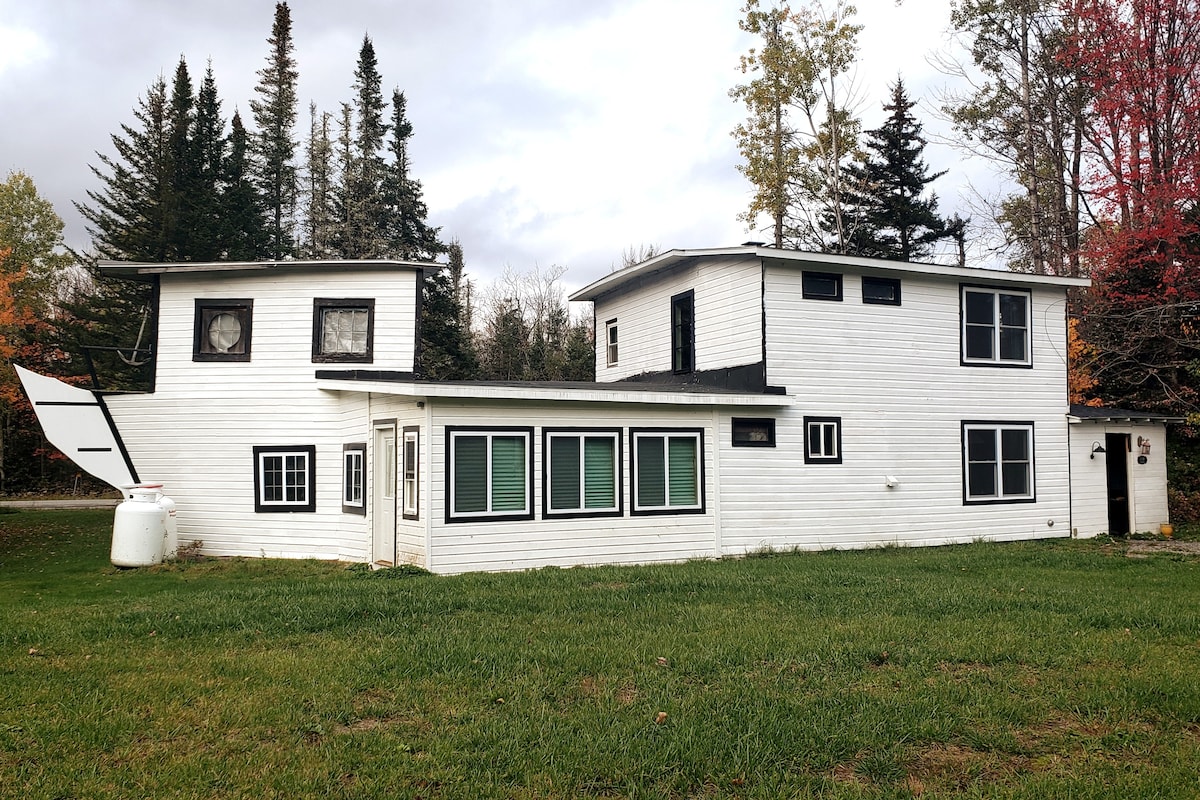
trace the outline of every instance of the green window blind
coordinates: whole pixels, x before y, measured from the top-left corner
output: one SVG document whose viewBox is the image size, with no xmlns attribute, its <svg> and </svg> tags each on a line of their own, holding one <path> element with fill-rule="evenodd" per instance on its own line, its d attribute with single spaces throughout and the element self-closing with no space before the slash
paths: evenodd
<svg viewBox="0 0 1200 800">
<path fill-rule="evenodd" d="M 661 436 L 642 436 L 637 439 L 638 472 L 637 479 L 638 505 L 642 507 L 662 507 L 666 505 L 666 495 L 665 491 L 666 477 L 665 438 Z"/>
<path fill-rule="evenodd" d="M 456 436 L 453 441 L 454 447 L 454 511 L 460 513 L 487 512 L 487 436 Z"/>
<path fill-rule="evenodd" d="M 584 457 L 585 471 L 584 482 L 585 508 L 592 509 L 616 508 L 615 465 L 615 441 L 608 437 L 586 437 L 584 441 Z"/>
<path fill-rule="evenodd" d="M 698 505 L 697 468 L 696 439 L 689 437 L 670 437 L 669 442 L 669 454 L 668 458 L 669 474 L 669 506 L 687 506 Z"/>
<path fill-rule="evenodd" d="M 491 483 L 491 511 L 525 511 L 527 504 L 527 494 L 525 438 L 521 436 L 503 436 L 497 435 L 492 438 L 491 464 L 492 468 Z"/>
<path fill-rule="evenodd" d="M 552 510 L 574 510 L 580 508 L 580 457 L 578 437 L 568 436 L 552 436 L 550 440 L 550 502 Z"/>
</svg>

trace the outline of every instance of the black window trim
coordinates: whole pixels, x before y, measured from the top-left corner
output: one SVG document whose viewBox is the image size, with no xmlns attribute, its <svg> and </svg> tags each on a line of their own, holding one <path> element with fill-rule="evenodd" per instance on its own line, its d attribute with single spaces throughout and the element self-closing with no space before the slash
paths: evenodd
<svg viewBox="0 0 1200 800">
<path fill-rule="evenodd" d="M 607 517 L 624 517 L 624 454 L 623 429 L 619 427 L 547 427 L 542 429 L 542 518 L 565 519 Z M 582 439 L 590 434 L 614 438 L 616 443 L 615 462 L 616 469 L 615 488 L 616 508 L 597 511 L 580 510 L 576 511 L 556 511 L 550 507 L 550 461 L 550 439 L 552 434 L 564 434 Z"/>
<path fill-rule="evenodd" d="M 316 297 L 313 303 L 312 363 L 373 363 L 373 343 L 375 308 L 375 300 L 371 298 L 332 298 Z M 366 352 L 362 354 L 344 353 L 327 354 L 322 352 L 323 334 L 323 312 L 330 309 L 364 309 L 367 313 L 367 331 Z"/>
<path fill-rule="evenodd" d="M 1036 481 L 1036 433 L 1034 420 L 962 420 L 960 427 L 960 459 L 963 506 L 970 506 L 1028 504 L 1037 502 Z M 1029 440 L 1029 473 L 1030 497 L 1002 497 L 982 499 L 970 499 L 968 492 L 967 431 L 969 427 L 986 427 L 995 429 L 1008 428 L 1024 428 L 1028 430 Z"/>
<path fill-rule="evenodd" d="M 731 447 L 776 447 L 776 419 L 772 417 L 731 417 Z M 768 437 L 767 441 L 738 441 L 737 432 L 739 425 L 759 426 L 764 424 L 767 429 Z"/>
<path fill-rule="evenodd" d="M 671 370 L 673 374 L 689 374 L 695 371 L 696 367 L 695 358 L 695 326 L 696 328 L 694 290 L 689 290 L 671 296 L 670 317 L 671 341 Z M 686 333 L 688 341 L 684 342 L 678 341 L 675 320 L 676 306 L 685 302 L 688 304 L 690 319 Z M 676 354 L 682 351 L 686 353 L 688 363 L 686 369 L 678 369 Z"/>
<path fill-rule="evenodd" d="M 192 361 L 197 362 L 249 362 L 251 358 L 253 307 L 254 301 L 250 298 L 195 298 L 194 303 L 194 328 Z M 205 352 L 204 344 L 207 340 L 207 333 L 203 321 L 205 311 L 235 312 L 242 327 L 242 339 L 245 343 L 243 353 Z"/>
<path fill-rule="evenodd" d="M 630 492 L 630 516 L 641 516 L 697 514 L 707 514 L 705 483 L 705 428 L 667 427 L 639 427 L 629 429 L 629 442 L 631 469 Z M 637 440 L 640 435 L 668 437 L 674 435 L 696 436 L 697 444 L 697 474 L 699 507 L 674 507 L 638 509 L 637 484 L 638 477 Z"/>
<path fill-rule="evenodd" d="M 479 523 L 531 520 L 535 518 L 534 487 L 534 467 L 535 429 L 531 426 L 498 425 L 494 426 L 454 426 L 446 425 L 445 432 L 444 520 L 446 524 Z M 454 459 L 453 440 L 456 433 L 476 434 L 525 435 L 527 443 L 526 465 L 526 499 L 527 511 L 499 514 L 477 513 L 455 514 L 453 507 L 453 497 Z M 490 491 L 490 485 L 486 488 Z"/>
<path fill-rule="evenodd" d="M 367 512 L 367 442 L 343 443 L 342 512 L 365 516 Z M 359 488 L 361 495 L 361 503 L 357 505 L 347 502 L 346 491 L 346 456 L 352 452 L 359 452 L 361 474 L 360 478 L 361 484 Z"/>
<path fill-rule="evenodd" d="M 837 273 L 809 270 L 802 270 L 801 279 L 802 299 L 835 302 L 842 302 L 844 298 L 844 279 L 842 273 Z M 834 295 L 821 294 L 809 291 L 808 282 L 809 277 L 816 279 L 833 280 L 836 286 L 836 291 Z"/>
<path fill-rule="evenodd" d="M 252 447 L 254 479 L 254 509 L 256 513 L 281 513 L 316 512 L 316 446 L 311 445 L 273 445 Z M 261 471 L 261 457 L 267 454 L 303 453 L 307 455 L 307 502 L 302 504 L 298 503 L 270 504 L 263 502 L 263 489 Z"/>
<path fill-rule="evenodd" d="M 804 463 L 809 464 L 843 464 L 842 434 L 842 418 L 834 416 L 803 416 L 804 442 Z M 810 433 L 809 424 L 831 424 L 835 425 L 836 439 L 836 457 L 818 456 L 812 456 L 809 445 Z"/>
<path fill-rule="evenodd" d="M 992 285 L 960 283 L 959 320 L 960 365 L 970 367 L 1013 369 L 1030 369 L 1034 368 L 1033 347 L 1034 336 L 1033 317 L 1033 292 L 1029 289 L 1006 287 Z M 1001 360 L 997 351 L 995 358 L 989 360 L 977 359 L 968 360 L 966 354 L 966 336 L 965 303 L 966 293 L 970 290 L 990 292 L 994 295 L 1002 294 L 1021 295 L 1026 298 L 1026 339 L 1027 357 L 1026 361 Z M 998 317 L 995 325 L 1000 326 Z"/>
<path fill-rule="evenodd" d="M 863 304 L 898 306 L 902 306 L 901 291 L 901 279 L 897 278 L 871 275 L 863 275 L 861 279 L 862 300 Z M 868 298 L 866 289 L 869 282 L 879 285 L 888 285 L 894 289 L 894 300 L 889 300 L 874 298 Z"/>
</svg>

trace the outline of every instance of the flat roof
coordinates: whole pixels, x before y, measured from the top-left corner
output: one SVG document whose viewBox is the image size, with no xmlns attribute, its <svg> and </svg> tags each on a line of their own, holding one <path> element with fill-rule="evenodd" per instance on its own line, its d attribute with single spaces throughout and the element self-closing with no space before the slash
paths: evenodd
<svg viewBox="0 0 1200 800">
<path fill-rule="evenodd" d="M 435 262 L 423 262 L 383 259 L 337 260 L 279 260 L 244 262 L 161 262 L 98 261 L 97 267 L 102 274 L 118 276 L 128 276 L 204 272 L 248 272 L 268 270 L 291 271 L 317 270 L 346 271 L 365 269 L 387 271 L 413 271 L 431 268 L 440 268 L 445 265 Z"/>
<path fill-rule="evenodd" d="M 1186 417 L 1175 415 L 1099 406 L 1090 406 L 1079 404 L 1071 404 L 1068 416 L 1076 421 L 1143 422 L 1181 423 L 1186 422 Z"/>
<path fill-rule="evenodd" d="M 767 262 L 802 268 L 807 265 L 828 269 L 833 268 L 848 268 L 871 273 L 920 274 L 948 277 L 956 279 L 1008 283 L 1027 286 L 1041 285 L 1071 287 L 1087 287 L 1091 279 L 1022 273 L 974 267 L 962 267 L 928 263 L 906 262 L 856 256 L 809 252 L 753 245 L 733 247 L 697 249 L 674 249 L 612 273 L 573 293 L 569 299 L 573 301 L 590 301 L 620 288 L 629 281 L 676 269 L 701 260 L 744 257 L 759 258 Z"/>
</svg>

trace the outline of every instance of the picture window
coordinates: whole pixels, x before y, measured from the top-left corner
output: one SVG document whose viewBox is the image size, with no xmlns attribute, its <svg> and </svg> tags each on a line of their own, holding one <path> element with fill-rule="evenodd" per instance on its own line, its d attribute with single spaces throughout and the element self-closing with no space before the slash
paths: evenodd
<svg viewBox="0 0 1200 800">
<path fill-rule="evenodd" d="M 702 431 L 649 429 L 631 431 L 634 452 L 633 513 L 638 514 L 695 512 L 704 512 Z"/>
<path fill-rule="evenodd" d="M 532 519 L 532 428 L 500 429 L 447 428 L 449 467 L 447 474 L 447 522 L 475 519 Z"/>
<path fill-rule="evenodd" d="M 543 476 L 544 504 L 543 513 L 548 516 L 596 516 L 617 515 L 621 514 L 621 441 L 620 430 L 593 430 L 585 431 L 548 429 L 543 432 Z"/>
</svg>

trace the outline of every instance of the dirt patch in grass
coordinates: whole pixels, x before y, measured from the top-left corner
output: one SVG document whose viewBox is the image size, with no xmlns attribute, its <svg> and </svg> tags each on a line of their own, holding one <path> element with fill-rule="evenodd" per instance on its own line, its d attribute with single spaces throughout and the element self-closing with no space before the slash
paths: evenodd
<svg viewBox="0 0 1200 800">
<path fill-rule="evenodd" d="M 1156 554 L 1164 554 L 1185 555 L 1193 557 L 1200 557 L 1200 541 L 1158 540 L 1154 541 L 1140 540 L 1129 540 L 1126 547 L 1126 556 L 1134 558 L 1142 558 Z"/>
</svg>

